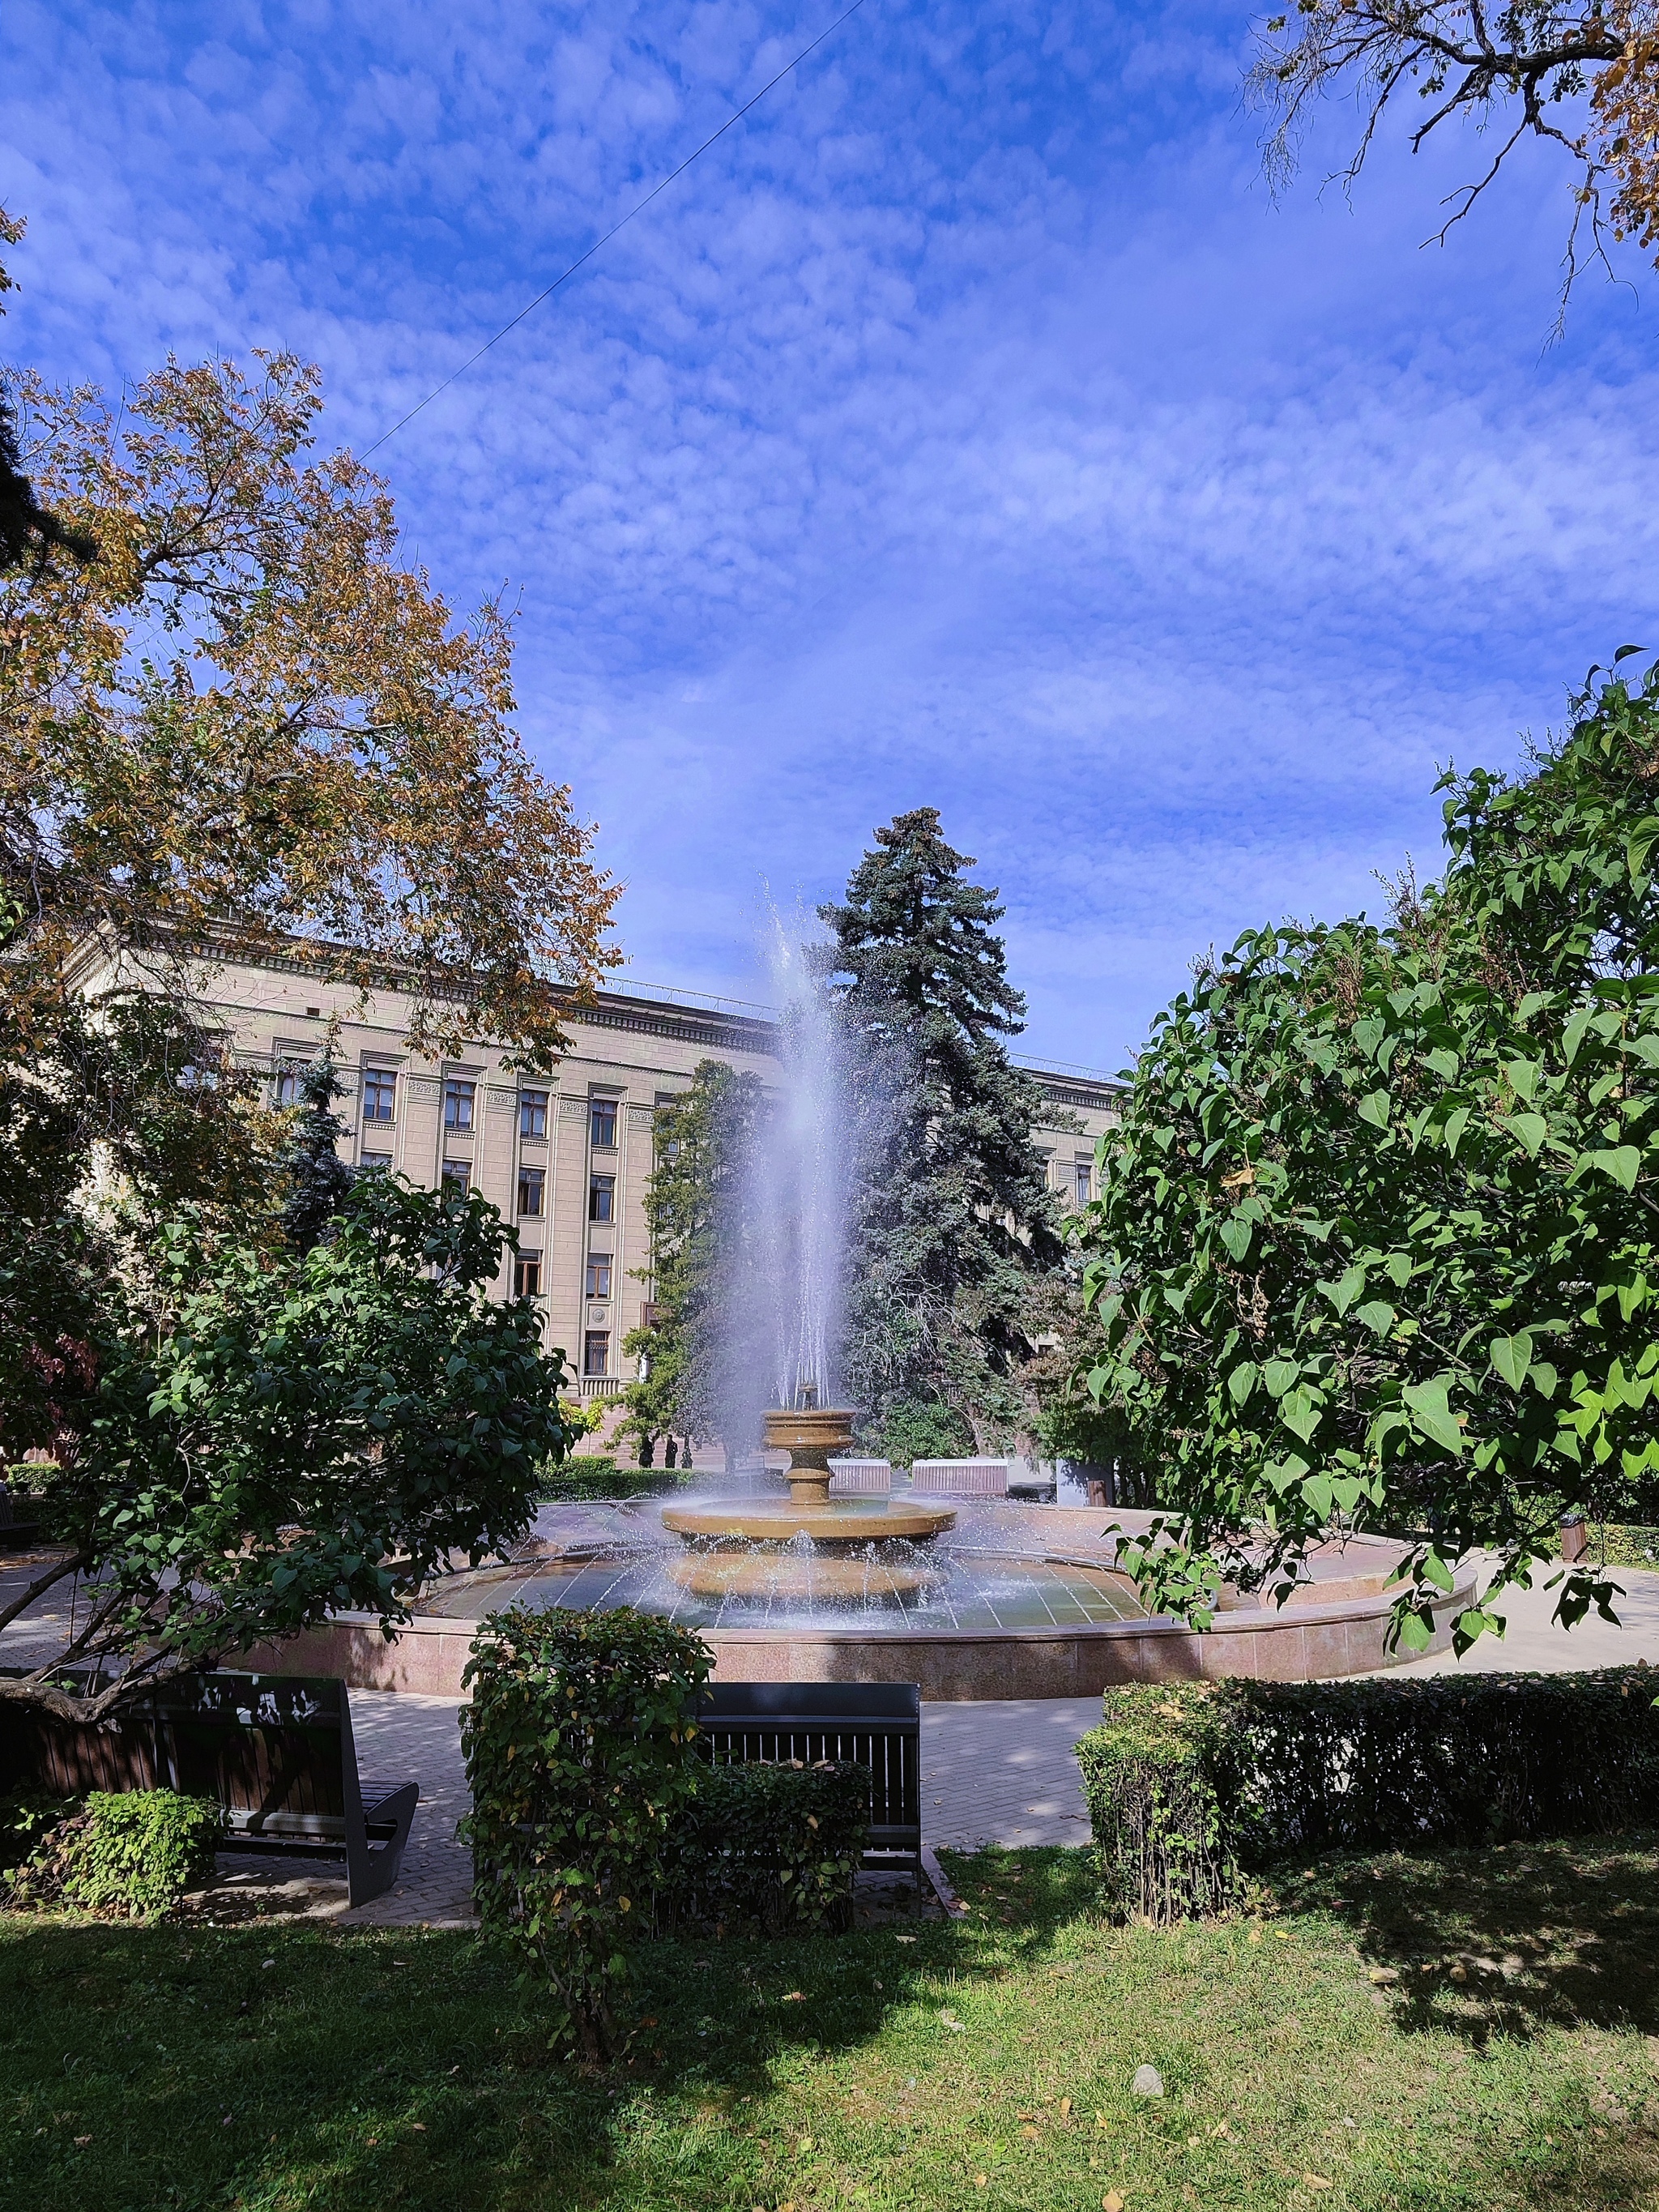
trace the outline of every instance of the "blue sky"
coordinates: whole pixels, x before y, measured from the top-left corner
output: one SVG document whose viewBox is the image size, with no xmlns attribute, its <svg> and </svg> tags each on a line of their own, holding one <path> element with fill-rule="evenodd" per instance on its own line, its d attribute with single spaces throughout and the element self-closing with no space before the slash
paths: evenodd
<svg viewBox="0 0 1659 2212">
<path fill-rule="evenodd" d="M 536 757 L 600 824 L 600 856 L 627 882 L 619 926 L 634 976 L 759 997 L 761 886 L 787 905 L 836 894 L 878 822 L 925 803 L 1002 892 L 1032 1054 L 1116 1068 L 1202 949 L 1259 921 L 1378 904 L 1373 872 L 1436 854 L 1439 763 L 1510 763 L 1593 661 L 1652 636 L 1655 279 L 1633 291 L 1586 280 L 1560 345 L 1547 348 L 1570 179 L 1551 149 L 1523 150 L 1506 185 L 1440 248 L 1421 249 L 1440 197 L 1483 163 L 1468 132 L 1413 160 L 1391 134 L 1352 201 L 1316 187 L 1352 125 L 1333 110 L 1288 200 L 1269 201 L 1238 94 L 1249 17 L 1241 9 L 868 0 L 836 37 L 584 271 L 380 452 L 411 549 L 460 607 L 506 584 L 517 605 L 521 724 Z M 324 366 L 328 441 L 367 446 L 839 11 L 825 5 L 304 0 L 115 6 L 10 0 L 0 21 L 0 200 L 31 223 L 3 341 L 10 358 L 118 386 L 163 356 L 291 346 Z"/>
</svg>

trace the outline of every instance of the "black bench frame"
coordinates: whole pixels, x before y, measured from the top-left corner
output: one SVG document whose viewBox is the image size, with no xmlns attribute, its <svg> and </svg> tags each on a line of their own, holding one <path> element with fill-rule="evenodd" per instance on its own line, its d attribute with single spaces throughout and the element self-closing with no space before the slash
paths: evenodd
<svg viewBox="0 0 1659 2212">
<path fill-rule="evenodd" d="M 419 1797 L 419 1783 L 378 1784 L 360 1778 L 346 1686 L 340 1680 L 225 1672 L 179 1678 L 135 1699 L 99 1723 L 68 1723 L 37 1708 L 0 1701 L 0 1789 L 30 1780 L 62 1795 L 162 1787 L 216 1801 L 225 1819 L 227 1850 L 291 1850 L 346 1861 L 349 1905 L 354 1908 L 386 1893 L 398 1878 Z M 64 1678 L 85 1695 L 90 1679 L 72 1671 Z"/>
<path fill-rule="evenodd" d="M 870 1839 L 864 1863 L 868 1867 L 889 1865 L 896 1856 L 908 1863 L 920 1892 L 922 1886 L 921 1801 L 921 1692 L 919 1684 L 801 1684 L 798 1683 L 714 1683 L 706 1692 L 697 1714 L 699 1751 L 715 1763 L 851 1760 L 870 1771 Z"/>
</svg>

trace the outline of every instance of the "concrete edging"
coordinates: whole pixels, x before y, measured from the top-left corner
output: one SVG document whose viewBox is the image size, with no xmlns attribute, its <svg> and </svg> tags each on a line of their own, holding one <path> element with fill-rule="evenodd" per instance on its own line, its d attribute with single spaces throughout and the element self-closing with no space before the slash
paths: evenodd
<svg viewBox="0 0 1659 2212">
<path fill-rule="evenodd" d="M 1220 1613 L 1212 1629 L 1200 1632 L 1164 1619 L 1042 1630 L 923 1632 L 888 1630 L 717 1630 L 702 1632 L 715 1656 L 714 1679 L 723 1681 L 920 1681 L 925 1700 L 968 1701 L 1088 1696 L 1126 1681 L 1234 1678 L 1288 1681 L 1365 1674 L 1422 1654 L 1389 1654 L 1383 1645 L 1391 1600 L 1385 1591 L 1322 1604 L 1298 1603 L 1271 1613 L 1241 1609 Z M 286 1644 L 261 1647 L 242 1663 L 270 1672 L 335 1674 L 355 1687 L 458 1697 L 477 1620 L 418 1617 L 387 1638 L 371 1615 L 344 1613 Z M 1473 1597 L 1477 1571 L 1472 1565 L 1459 1574 L 1453 1591 L 1436 1605 L 1435 1652 L 1449 1646 L 1452 1619 Z"/>
</svg>

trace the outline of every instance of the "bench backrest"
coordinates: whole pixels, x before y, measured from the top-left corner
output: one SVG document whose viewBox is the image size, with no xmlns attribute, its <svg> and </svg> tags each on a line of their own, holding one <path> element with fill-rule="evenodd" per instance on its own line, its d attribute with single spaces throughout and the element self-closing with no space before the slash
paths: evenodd
<svg viewBox="0 0 1659 2212">
<path fill-rule="evenodd" d="M 871 1841 L 878 1848 L 920 1842 L 920 1692 L 916 1684 L 750 1684 L 712 1685 L 698 1711 L 699 1749 L 717 1763 L 753 1760 L 811 1765 L 824 1760 L 851 1760 L 870 1771 Z"/>
<path fill-rule="evenodd" d="M 29 1779 L 59 1795 L 166 1787 L 217 1802 L 243 1827 L 257 1830 L 263 1819 L 282 1816 L 289 1826 L 361 1816 L 361 1797 L 347 1692 L 339 1680 L 216 1672 L 170 1682 L 97 1723 L 67 1723 L 38 1709 L 0 1703 L 0 1772 L 8 1786 Z"/>
<path fill-rule="evenodd" d="M 915 1460 L 912 1468 L 912 1488 L 924 1493 L 1001 1497 L 1007 1495 L 1008 1471 L 1006 1459 Z"/>
<path fill-rule="evenodd" d="M 884 1495 L 890 1492 L 892 1481 L 890 1463 L 884 1460 L 831 1460 L 829 1463 L 830 1475 L 830 1495 Z"/>
</svg>

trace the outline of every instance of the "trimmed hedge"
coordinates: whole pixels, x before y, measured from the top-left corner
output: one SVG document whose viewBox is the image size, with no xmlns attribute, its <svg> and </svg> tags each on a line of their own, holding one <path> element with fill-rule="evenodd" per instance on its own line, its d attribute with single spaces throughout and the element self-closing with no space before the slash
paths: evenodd
<svg viewBox="0 0 1659 2212">
<path fill-rule="evenodd" d="M 513 1607 L 485 1620 L 475 1638 L 463 1681 L 471 1692 L 460 1727 L 473 1808 L 459 1831 L 474 1850 L 475 1895 L 483 1930 L 518 1949 L 528 1977 L 546 1981 L 557 2005 L 552 2044 L 593 2062 L 611 2057 L 617 2045 L 611 2000 L 627 1971 L 627 1950 L 650 1914 L 674 1814 L 690 1794 L 696 1707 L 713 1662 L 701 1639 L 666 1620 L 628 1608 L 590 1613 Z"/>
<path fill-rule="evenodd" d="M 679 1470 L 619 1466 L 613 1456 L 593 1454 L 577 1454 L 547 1471 L 540 1492 L 542 1502 L 550 1504 L 599 1500 L 623 1500 L 637 1497 L 668 1494 L 685 1486 L 690 1480 L 690 1470 L 683 1477 Z"/>
<path fill-rule="evenodd" d="M 1659 1820 L 1659 1674 L 1641 1665 L 1577 1675 L 1482 1674 L 1314 1684 L 1217 1683 L 1128 1686 L 1105 1693 L 1103 1723 L 1078 1745 L 1107 1905 L 1116 1912 L 1164 1922 L 1215 1912 L 1237 1892 L 1247 1873 L 1290 1852 L 1377 1850 L 1610 1832 Z"/>
<path fill-rule="evenodd" d="M 823 1762 L 810 1767 L 794 1763 L 737 1762 L 697 1765 L 691 1795 L 675 1816 L 657 1898 L 657 1924 L 663 1931 L 688 1924 L 718 1929 L 738 1922 L 769 1936 L 845 1929 L 851 1923 L 854 1883 L 868 1838 L 869 1774 L 853 1762 Z"/>
</svg>

